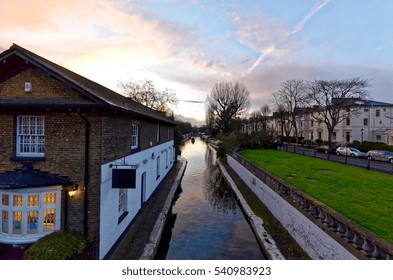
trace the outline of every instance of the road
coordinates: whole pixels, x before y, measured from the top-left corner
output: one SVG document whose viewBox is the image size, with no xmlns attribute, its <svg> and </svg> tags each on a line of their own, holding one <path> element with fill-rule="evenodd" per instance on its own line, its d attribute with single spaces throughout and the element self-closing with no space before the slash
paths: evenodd
<svg viewBox="0 0 393 280">
<path fill-rule="evenodd" d="M 355 158 L 343 156 L 339 156 L 334 154 L 327 154 L 318 152 L 314 149 L 290 145 L 285 145 L 277 147 L 280 150 L 300 154 L 313 157 L 332 161 L 351 165 L 359 167 L 366 169 L 373 170 L 390 174 L 393 174 L 393 164 L 385 162 L 374 161 L 370 161 L 365 158 Z"/>
</svg>

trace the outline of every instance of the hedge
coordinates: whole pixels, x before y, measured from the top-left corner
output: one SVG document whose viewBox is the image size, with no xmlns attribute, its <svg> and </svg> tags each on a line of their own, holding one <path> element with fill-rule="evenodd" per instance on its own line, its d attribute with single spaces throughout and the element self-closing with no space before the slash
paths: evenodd
<svg viewBox="0 0 393 280">
<path fill-rule="evenodd" d="M 57 231 L 40 239 L 27 250 L 24 255 L 24 259 L 29 260 L 71 260 L 78 259 L 86 247 L 86 241 L 83 235 L 79 233 L 70 231 Z"/>
</svg>

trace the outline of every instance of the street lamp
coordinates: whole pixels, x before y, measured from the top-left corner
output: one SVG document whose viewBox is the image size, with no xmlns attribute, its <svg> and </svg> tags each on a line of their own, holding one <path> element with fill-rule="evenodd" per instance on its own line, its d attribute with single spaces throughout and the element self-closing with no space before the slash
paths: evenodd
<svg viewBox="0 0 393 280">
<path fill-rule="evenodd" d="M 361 132 L 361 142 L 363 142 L 363 135 L 364 129 L 362 127 Z"/>
</svg>

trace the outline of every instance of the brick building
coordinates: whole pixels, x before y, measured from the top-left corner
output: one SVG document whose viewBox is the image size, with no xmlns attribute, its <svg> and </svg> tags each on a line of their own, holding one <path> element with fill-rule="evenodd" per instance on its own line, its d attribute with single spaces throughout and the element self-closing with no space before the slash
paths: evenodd
<svg viewBox="0 0 393 280">
<path fill-rule="evenodd" d="M 99 258 L 105 258 L 127 228 L 131 224 L 134 217 L 173 165 L 175 159 L 174 136 L 174 121 L 160 112 L 149 109 L 69 70 L 14 44 L 0 55 L 0 244 L 24 244 L 33 243 L 43 236 L 56 230 L 74 230 L 84 233 L 87 238 L 99 244 Z"/>
</svg>

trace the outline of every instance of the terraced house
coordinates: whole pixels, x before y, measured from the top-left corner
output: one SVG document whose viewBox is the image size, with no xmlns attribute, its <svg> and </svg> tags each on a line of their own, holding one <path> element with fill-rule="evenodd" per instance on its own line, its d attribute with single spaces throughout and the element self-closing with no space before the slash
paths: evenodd
<svg viewBox="0 0 393 280">
<path fill-rule="evenodd" d="M 132 221 L 135 216 L 171 168 L 175 160 L 174 135 L 174 120 L 162 113 L 148 108 L 23 48 L 14 44 L 0 55 L 0 243 L 13 245 L 34 243 L 43 236 L 58 230 L 72 230 L 82 232 L 89 240 L 93 240 L 98 244 L 100 260 L 105 258 Z"/>
</svg>

